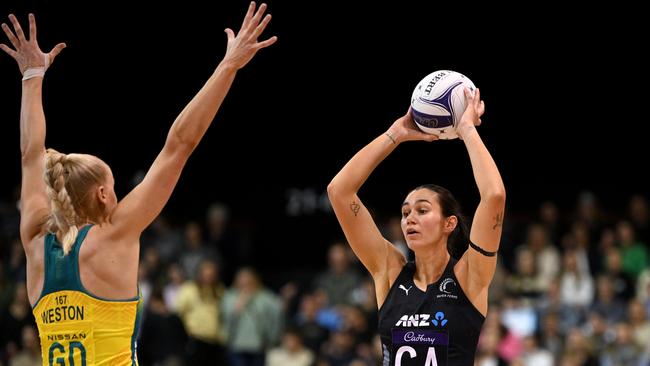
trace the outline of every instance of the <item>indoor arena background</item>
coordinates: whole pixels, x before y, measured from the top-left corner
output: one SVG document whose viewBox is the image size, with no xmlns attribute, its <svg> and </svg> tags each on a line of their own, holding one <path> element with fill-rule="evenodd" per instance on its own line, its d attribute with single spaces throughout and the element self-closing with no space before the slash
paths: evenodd
<svg viewBox="0 0 650 366">
<path fill-rule="evenodd" d="M 317 365 L 377 365 L 381 354 L 375 335 L 376 307 L 369 275 L 350 253 L 326 196 L 327 184 L 351 156 L 407 111 L 413 87 L 427 74 L 439 69 L 455 70 L 468 76 L 480 89 L 487 108 L 479 132 L 499 166 L 508 194 L 498 271 L 490 291 L 490 308 L 477 353 L 477 364 L 647 365 L 650 354 L 650 230 L 647 125 L 648 121 L 648 61 L 639 12 L 629 8 L 596 7 L 574 11 L 548 3 L 510 8 L 424 2 L 310 2 L 268 1 L 273 19 L 261 39 L 277 35 L 278 43 L 260 52 L 238 75 L 215 120 L 189 162 L 162 215 L 142 237 L 140 286 L 147 302 L 138 351 L 141 365 L 182 365 L 192 347 L 193 331 L 177 313 L 178 292 L 185 281 L 192 281 L 203 258 L 216 262 L 218 293 L 234 288 L 234 275 L 243 268 L 254 268 L 269 291 L 269 313 L 264 322 L 260 352 L 279 354 L 301 342 Z M 48 50 L 60 41 L 68 44 L 45 76 L 44 103 L 48 126 L 47 145 L 63 152 L 83 152 L 98 155 L 112 167 L 119 199 L 139 181 L 161 148 L 171 122 L 214 70 L 226 50 L 225 27 L 238 29 L 248 3 L 244 1 L 123 2 L 81 3 L 1 0 L 0 18 L 14 12 L 25 28 L 27 12 L 36 13 L 41 49 Z M 18 233 L 20 75 L 14 61 L 3 52 L 0 63 L 0 365 L 13 365 L 17 357 L 40 351 L 25 287 L 25 261 Z M 432 182 L 450 188 L 470 216 L 479 200 L 467 154 L 461 141 L 403 143 L 372 175 L 360 193 L 387 238 L 398 242 L 400 206 L 410 188 Z M 580 293 L 567 289 L 577 270 L 582 282 Z M 238 346 L 213 329 L 223 349 Z"/>
</svg>

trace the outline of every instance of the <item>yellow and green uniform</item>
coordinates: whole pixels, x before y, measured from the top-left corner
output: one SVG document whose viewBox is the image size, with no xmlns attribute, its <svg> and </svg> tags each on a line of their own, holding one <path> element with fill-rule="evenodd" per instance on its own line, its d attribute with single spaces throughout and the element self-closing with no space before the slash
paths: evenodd
<svg viewBox="0 0 650 366">
<path fill-rule="evenodd" d="M 136 339 L 141 319 L 141 296 L 125 300 L 107 300 L 90 294 L 82 285 L 79 273 L 79 250 L 91 225 L 82 228 L 70 252 L 64 256 L 62 246 L 57 242 L 55 234 L 47 234 L 45 238 L 44 284 L 40 298 L 33 307 L 33 313 L 38 327 L 44 364 L 50 366 L 138 365 L 136 354 Z"/>
</svg>

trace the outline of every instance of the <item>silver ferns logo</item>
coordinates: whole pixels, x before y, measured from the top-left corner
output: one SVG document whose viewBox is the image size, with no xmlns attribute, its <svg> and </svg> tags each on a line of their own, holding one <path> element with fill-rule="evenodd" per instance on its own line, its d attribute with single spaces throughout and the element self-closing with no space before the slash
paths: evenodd
<svg viewBox="0 0 650 366">
<path fill-rule="evenodd" d="M 446 298 L 457 299 L 457 295 L 453 294 L 453 292 L 452 292 L 457 286 L 456 282 L 451 278 L 447 278 L 443 280 L 439 286 L 439 290 L 440 294 L 437 295 L 436 298 Z"/>
</svg>

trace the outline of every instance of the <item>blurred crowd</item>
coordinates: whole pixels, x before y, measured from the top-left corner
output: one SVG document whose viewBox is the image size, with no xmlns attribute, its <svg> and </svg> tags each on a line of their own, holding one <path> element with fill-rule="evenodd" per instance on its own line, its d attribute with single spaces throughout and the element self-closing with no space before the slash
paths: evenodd
<svg viewBox="0 0 650 366">
<path fill-rule="evenodd" d="M 228 207 L 217 202 L 208 208 L 204 220 L 171 224 L 162 214 L 141 237 L 139 287 L 144 300 L 144 311 L 137 349 L 140 365 L 327 366 L 375 366 L 381 364 L 381 348 L 376 330 L 377 308 L 373 282 L 344 241 L 331 243 L 320 267 L 298 272 L 289 268 L 284 270 L 292 277 L 278 283 L 280 269 L 262 273 L 252 266 L 237 266 L 255 256 L 254 243 L 245 243 L 244 235 L 232 226 Z M 634 194 L 620 212 L 601 206 L 595 194 L 584 192 L 570 210 L 561 210 L 554 201 L 543 202 L 534 212 L 510 213 L 506 217 L 497 270 L 489 293 L 490 305 L 479 342 L 475 364 L 481 366 L 511 365 L 562 366 L 597 365 L 650 365 L 650 214 L 647 197 Z M 0 366 L 41 365 L 40 345 L 25 286 L 25 258 L 18 234 L 19 214 L 15 202 L 0 203 Z M 401 234 L 399 215 L 382 220 L 381 230 L 408 258 L 414 259 Z"/>
</svg>

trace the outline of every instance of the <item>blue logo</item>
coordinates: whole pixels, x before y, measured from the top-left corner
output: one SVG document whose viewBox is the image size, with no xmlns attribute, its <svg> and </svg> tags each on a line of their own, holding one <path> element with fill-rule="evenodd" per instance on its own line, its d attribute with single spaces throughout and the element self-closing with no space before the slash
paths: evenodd
<svg viewBox="0 0 650 366">
<path fill-rule="evenodd" d="M 445 318 L 445 316 L 443 312 L 437 312 L 435 315 L 433 320 L 431 321 L 433 325 L 438 326 L 438 325 L 443 326 L 445 326 L 448 320 L 443 318 Z"/>
</svg>

